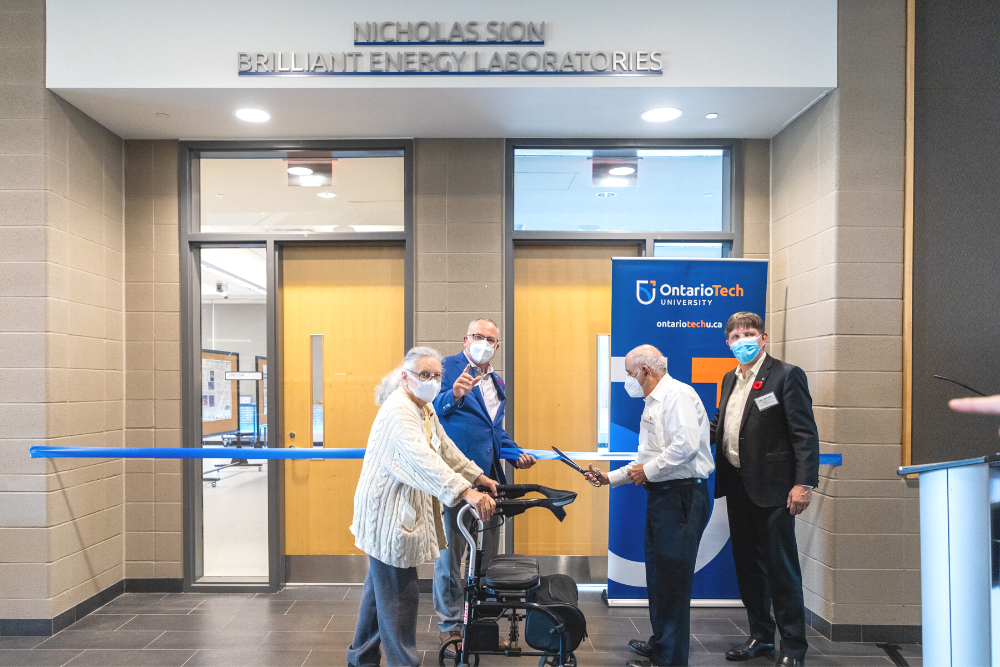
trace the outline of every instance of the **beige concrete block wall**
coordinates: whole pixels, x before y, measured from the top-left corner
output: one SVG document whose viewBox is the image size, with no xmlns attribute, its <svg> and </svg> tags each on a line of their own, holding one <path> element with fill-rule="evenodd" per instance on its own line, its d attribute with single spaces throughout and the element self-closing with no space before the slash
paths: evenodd
<svg viewBox="0 0 1000 667">
<path fill-rule="evenodd" d="M 178 198 L 178 141 L 126 141 L 125 148 L 125 295 L 126 379 L 128 390 L 126 402 L 126 442 L 133 447 L 180 447 L 180 360 Z M 126 533 L 125 576 L 129 579 L 182 578 L 182 531 L 181 469 L 178 460 L 134 460 L 126 462 L 125 497 L 125 527 Z"/>
<path fill-rule="evenodd" d="M 500 325 L 502 340 L 513 332 L 504 331 L 503 215 L 504 201 L 504 141 L 500 139 L 420 139 L 415 141 L 415 343 L 434 347 L 446 355 L 460 352 L 469 321 L 475 317 L 489 317 Z M 502 375 L 504 346 L 502 344 L 491 364 Z"/>
<path fill-rule="evenodd" d="M 122 493 L 124 469 L 120 460 L 86 459 L 28 459 L 30 445 L 83 446 L 122 446 L 123 418 L 123 313 L 122 140 L 44 88 L 44 3 L 22 2 L 0 6 L 0 22 L 5 28 L 0 50 L 0 412 L 0 619 L 50 619 L 123 579 Z"/>
<path fill-rule="evenodd" d="M 823 467 L 814 502 L 797 524 L 807 607 L 831 623 L 854 625 L 920 624 L 918 500 L 916 490 L 895 475 L 901 453 L 902 263 L 905 12 L 904 0 L 843 0 L 839 8 L 839 87 L 771 140 L 771 286 L 769 322 L 773 353 L 807 370 L 823 452 L 844 454 L 843 467 Z"/>
</svg>

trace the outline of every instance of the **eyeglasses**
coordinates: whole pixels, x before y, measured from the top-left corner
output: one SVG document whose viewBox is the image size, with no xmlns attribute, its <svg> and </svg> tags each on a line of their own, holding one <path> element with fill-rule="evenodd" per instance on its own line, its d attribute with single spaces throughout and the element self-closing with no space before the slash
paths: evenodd
<svg viewBox="0 0 1000 667">
<path fill-rule="evenodd" d="M 426 381 L 430 380 L 441 381 L 443 376 L 442 373 L 435 373 L 423 372 L 417 373 L 408 369 L 407 371 L 422 381 Z"/>
<path fill-rule="evenodd" d="M 469 337 L 474 341 L 486 341 L 491 345 L 495 345 L 499 342 L 497 338 L 489 337 L 484 336 L 480 334 L 470 334 Z"/>
</svg>

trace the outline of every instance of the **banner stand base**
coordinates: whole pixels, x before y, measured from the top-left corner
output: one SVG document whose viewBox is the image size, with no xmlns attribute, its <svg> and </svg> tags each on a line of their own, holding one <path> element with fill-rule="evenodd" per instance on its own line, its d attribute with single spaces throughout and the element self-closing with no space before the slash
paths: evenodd
<svg viewBox="0 0 1000 667">
<path fill-rule="evenodd" d="M 738 599 L 691 599 L 691 608 L 744 608 L 742 600 Z M 606 590 L 602 592 L 602 601 L 609 607 L 619 607 L 626 608 L 630 607 L 641 608 L 648 608 L 648 600 L 640 598 L 622 598 L 608 599 Z"/>
</svg>

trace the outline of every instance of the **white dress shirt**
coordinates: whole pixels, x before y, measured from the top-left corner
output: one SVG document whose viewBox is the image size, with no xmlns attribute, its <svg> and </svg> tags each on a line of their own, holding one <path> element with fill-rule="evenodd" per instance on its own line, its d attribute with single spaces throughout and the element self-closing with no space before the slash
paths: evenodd
<svg viewBox="0 0 1000 667">
<path fill-rule="evenodd" d="M 739 449 L 739 433 L 742 423 L 742 418 L 749 393 L 761 367 L 767 355 L 763 353 L 744 378 L 739 367 L 736 368 L 734 385 L 726 406 L 726 417 L 723 438 L 723 451 L 728 461 L 736 468 L 740 468 Z"/>
<path fill-rule="evenodd" d="M 487 368 L 487 372 L 483 375 L 483 379 L 477 385 L 481 390 L 485 405 L 491 419 L 495 421 L 500 405 L 500 400 L 492 375 L 494 371 L 491 364 Z M 465 355 L 471 365 L 475 368 L 480 368 L 469 356 L 468 351 L 465 351 Z"/>
<path fill-rule="evenodd" d="M 703 403 L 692 387 L 676 380 L 665 374 L 652 392 L 644 398 L 645 406 L 641 418 L 637 459 L 631 463 L 607 474 L 612 487 L 631 482 L 626 473 L 635 464 L 642 465 L 647 479 L 652 482 L 692 478 L 707 478 L 715 468 L 711 450 L 709 423 Z"/>
</svg>

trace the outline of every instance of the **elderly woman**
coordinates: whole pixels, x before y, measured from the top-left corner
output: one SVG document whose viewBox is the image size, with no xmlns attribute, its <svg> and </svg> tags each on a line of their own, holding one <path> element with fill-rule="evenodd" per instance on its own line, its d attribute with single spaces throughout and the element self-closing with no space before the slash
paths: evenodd
<svg viewBox="0 0 1000 667">
<path fill-rule="evenodd" d="M 477 465 L 465 457 L 442 429 L 431 403 L 440 389 L 442 373 L 441 355 L 429 347 L 415 347 L 406 354 L 401 366 L 388 374 L 376 390 L 376 404 L 381 406 L 372 427 L 355 496 L 352 530 L 357 548 L 369 555 L 369 570 L 365 579 L 354 638 L 347 652 L 348 663 L 358 666 L 379 665 L 381 643 L 390 666 L 418 666 L 422 659 L 416 648 L 417 607 L 419 599 L 417 565 L 434 560 L 447 545 L 443 525 L 441 503 L 451 506 L 463 501 L 474 507 L 484 521 L 492 516 L 496 505 L 490 495 L 476 491 L 475 485 L 488 486 L 495 494 L 496 486 Z"/>
</svg>

